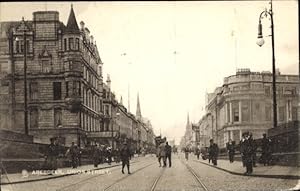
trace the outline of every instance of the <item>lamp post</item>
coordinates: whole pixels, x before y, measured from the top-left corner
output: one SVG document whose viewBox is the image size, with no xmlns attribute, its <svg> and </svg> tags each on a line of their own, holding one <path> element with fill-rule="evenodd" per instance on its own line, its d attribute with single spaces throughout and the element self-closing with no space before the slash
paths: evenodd
<svg viewBox="0 0 300 191">
<path fill-rule="evenodd" d="M 259 18 L 258 32 L 258 36 L 257 45 L 261 46 L 265 43 L 264 42 L 262 31 L 262 28 L 261 19 L 266 18 L 269 16 L 271 21 L 271 28 L 272 54 L 272 78 L 273 96 L 273 128 L 277 127 L 277 111 L 276 92 L 276 78 L 275 63 L 275 59 L 274 40 L 274 32 L 273 15 L 272 4 L 272 0 L 271 0 L 270 5 L 270 9 L 268 12 L 266 8 L 260 15 Z"/>
<path fill-rule="evenodd" d="M 26 26 L 24 19 L 24 17 L 22 17 L 22 25 L 24 26 L 23 33 L 23 42 L 24 48 L 23 46 L 24 66 L 24 122 L 25 134 L 28 135 L 28 111 L 27 94 L 27 43 L 26 34 L 27 30 L 25 26 Z M 20 40 L 17 36 L 16 41 Z"/>
</svg>

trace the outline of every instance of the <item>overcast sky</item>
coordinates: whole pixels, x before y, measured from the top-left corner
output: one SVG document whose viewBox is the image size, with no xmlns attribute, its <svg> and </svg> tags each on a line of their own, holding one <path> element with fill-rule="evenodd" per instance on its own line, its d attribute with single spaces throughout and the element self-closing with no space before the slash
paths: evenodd
<svg viewBox="0 0 300 191">
<path fill-rule="evenodd" d="M 130 89 L 130 111 L 135 114 L 137 94 L 139 92 L 142 115 L 151 120 L 155 133 L 159 134 L 161 128 L 162 135 L 171 139 L 175 137 L 177 144 L 184 133 L 188 111 L 192 122 L 197 122 L 204 113 L 206 92 L 213 92 L 216 87 L 222 85 L 224 77 L 235 74 L 237 68 L 249 68 L 253 71 L 271 71 L 271 37 L 265 37 L 265 44 L 261 47 L 256 45 L 259 14 L 266 8 L 270 8 L 269 1 L 193 1 L 189 2 L 72 2 L 77 19 L 77 23 L 83 20 L 96 40 L 101 58 L 104 63 L 104 80 L 109 73 L 112 81 L 112 88 L 118 99 L 122 96 L 124 104 L 127 108 L 128 98 L 128 89 Z M 275 47 L 276 67 L 284 74 L 298 74 L 298 54 L 299 50 L 298 41 L 298 2 L 294 0 L 273 1 L 275 37 Z M 0 3 L 0 21 L 20 21 L 23 15 L 26 20 L 32 20 L 33 11 L 54 10 L 59 11 L 59 19 L 66 24 L 70 10 L 71 2 L 20 2 L 18 3 Z M 263 35 L 270 35 L 270 20 L 263 18 Z M 126 52 L 126 56 L 121 55 Z"/>
</svg>

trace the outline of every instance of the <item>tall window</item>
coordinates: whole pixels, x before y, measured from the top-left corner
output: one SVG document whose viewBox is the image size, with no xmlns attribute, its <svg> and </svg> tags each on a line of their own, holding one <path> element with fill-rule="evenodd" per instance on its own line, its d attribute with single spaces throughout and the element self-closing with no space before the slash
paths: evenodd
<svg viewBox="0 0 300 191">
<path fill-rule="evenodd" d="M 230 103 L 227 103 L 227 122 L 229 123 L 231 121 L 230 118 Z"/>
<path fill-rule="evenodd" d="M 292 109 L 291 100 L 288 100 L 287 103 L 287 110 L 288 116 L 287 117 L 289 120 L 292 119 Z"/>
<path fill-rule="evenodd" d="M 79 38 L 76 38 L 75 43 L 75 50 L 79 50 Z"/>
<path fill-rule="evenodd" d="M 20 40 L 20 53 L 23 53 L 24 51 L 24 41 L 22 40 Z"/>
<path fill-rule="evenodd" d="M 107 105 L 105 105 L 105 115 L 109 115 L 109 106 Z"/>
<path fill-rule="evenodd" d="M 271 121 L 271 107 L 269 103 L 268 105 L 266 105 L 265 109 L 266 121 Z"/>
<path fill-rule="evenodd" d="M 265 86 L 265 93 L 268 97 L 271 93 L 271 89 L 270 86 Z"/>
<path fill-rule="evenodd" d="M 69 50 L 74 50 L 74 38 L 69 38 Z"/>
<path fill-rule="evenodd" d="M 20 41 L 16 41 L 16 53 L 20 53 Z"/>
<path fill-rule="evenodd" d="M 30 99 L 33 100 L 34 100 L 38 99 L 38 83 L 36 82 L 31 82 L 30 85 L 29 89 L 30 95 Z"/>
<path fill-rule="evenodd" d="M 38 121 L 39 115 L 38 117 L 38 112 L 37 108 L 34 108 L 30 110 L 30 127 L 31 129 L 38 128 Z"/>
<path fill-rule="evenodd" d="M 279 108 L 279 121 L 284 121 L 285 119 L 285 108 L 286 107 L 282 106 L 280 107 Z"/>
<path fill-rule="evenodd" d="M 64 51 L 67 51 L 67 39 L 65 37 L 64 42 Z"/>
<path fill-rule="evenodd" d="M 242 101 L 242 121 L 247 122 L 251 121 L 250 120 L 250 106 L 249 101 Z"/>
<path fill-rule="evenodd" d="M 104 130 L 104 124 L 102 120 L 100 123 L 100 131 L 103 132 Z"/>
<path fill-rule="evenodd" d="M 239 103 L 237 101 L 233 101 L 235 102 L 232 102 L 232 106 L 233 116 L 233 120 L 234 122 L 238 122 L 239 120 L 239 116 L 240 118 L 239 113 Z"/>
<path fill-rule="evenodd" d="M 66 97 L 69 97 L 69 82 L 67 80 L 66 85 Z"/>
<path fill-rule="evenodd" d="M 60 100 L 61 98 L 61 82 L 53 82 L 53 94 L 54 100 Z"/>
<path fill-rule="evenodd" d="M 54 111 L 54 127 L 56 128 L 62 125 L 62 110 L 59 108 L 55 108 Z"/>
<path fill-rule="evenodd" d="M 73 81 L 73 95 L 78 96 L 81 94 L 81 89 L 80 91 L 81 86 L 80 88 L 80 82 L 78 81 Z"/>
<path fill-rule="evenodd" d="M 298 115 L 297 111 L 297 107 L 292 107 L 292 120 L 295 120 L 293 121 L 298 120 L 297 113 Z"/>
</svg>

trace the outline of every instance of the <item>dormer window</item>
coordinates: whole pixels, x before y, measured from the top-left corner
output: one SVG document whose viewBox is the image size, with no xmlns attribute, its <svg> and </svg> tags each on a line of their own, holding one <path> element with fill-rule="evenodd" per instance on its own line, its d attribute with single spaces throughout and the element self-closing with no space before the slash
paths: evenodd
<svg viewBox="0 0 300 191">
<path fill-rule="evenodd" d="M 42 60 L 42 72 L 45 73 L 50 73 L 51 71 L 51 67 L 50 60 Z"/>
<path fill-rule="evenodd" d="M 52 72 L 52 56 L 48 51 L 45 46 L 42 52 L 39 56 L 41 67 L 41 71 L 44 73 L 48 73 Z"/>
</svg>

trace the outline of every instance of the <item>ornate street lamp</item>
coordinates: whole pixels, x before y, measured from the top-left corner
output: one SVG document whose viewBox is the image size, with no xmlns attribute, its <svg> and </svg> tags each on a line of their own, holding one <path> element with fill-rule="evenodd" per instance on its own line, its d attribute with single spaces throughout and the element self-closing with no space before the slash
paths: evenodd
<svg viewBox="0 0 300 191">
<path fill-rule="evenodd" d="M 262 28 L 261 19 L 265 18 L 270 17 L 271 23 L 271 30 L 272 48 L 272 75 L 273 97 L 273 128 L 277 127 L 277 111 L 276 92 L 276 79 L 275 62 L 274 37 L 274 30 L 273 17 L 272 4 L 272 0 L 271 0 L 270 5 L 270 9 L 268 12 L 266 8 L 262 13 L 261 13 L 259 17 L 258 34 L 257 45 L 262 46 L 264 43 L 264 41 L 262 32 Z"/>
</svg>

